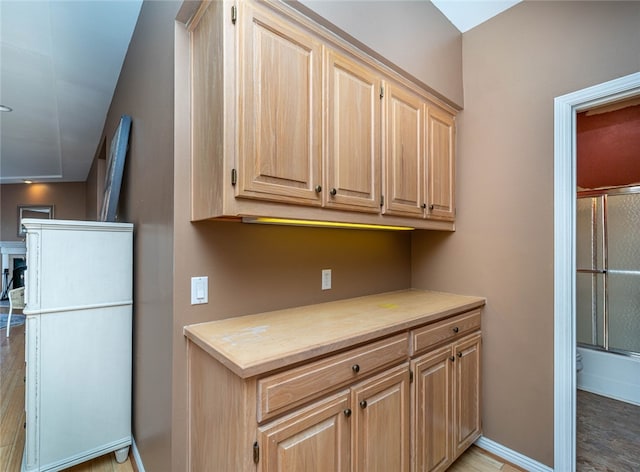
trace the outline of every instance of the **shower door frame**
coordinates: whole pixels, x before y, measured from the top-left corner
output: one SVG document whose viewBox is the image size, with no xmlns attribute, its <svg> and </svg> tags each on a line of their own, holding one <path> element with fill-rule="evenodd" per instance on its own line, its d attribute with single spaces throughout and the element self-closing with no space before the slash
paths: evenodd
<svg viewBox="0 0 640 472">
<path fill-rule="evenodd" d="M 587 198 L 592 199 L 592 239 L 591 269 L 576 269 L 576 274 L 592 274 L 592 299 L 591 304 L 592 344 L 577 342 L 577 346 L 631 357 L 640 357 L 640 353 L 611 347 L 609 340 L 611 315 L 609 305 L 609 274 L 620 275 L 640 275 L 640 271 L 621 270 L 609 268 L 609 242 L 608 197 L 624 195 L 640 194 L 640 185 L 633 186 L 617 187 L 581 191 L 577 192 L 577 199 Z M 603 275 L 602 291 L 603 295 L 602 306 L 603 320 L 602 333 L 603 339 L 602 346 L 598 341 L 597 304 L 597 275 Z M 598 268 L 597 259 L 598 252 L 596 239 L 597 235 L 596 223 L 602 224 L 601 246 L 602 258 L 602 268 Z M 601 217 L 597 214 L 597 205 L 593 204 L 593 199 L 600 199 L 602 208 Z"/>
</svg>

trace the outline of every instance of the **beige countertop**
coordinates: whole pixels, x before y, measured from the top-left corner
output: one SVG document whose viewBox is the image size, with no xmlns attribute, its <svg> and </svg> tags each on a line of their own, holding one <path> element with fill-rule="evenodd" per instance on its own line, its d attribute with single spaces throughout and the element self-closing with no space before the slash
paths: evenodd
<svg viewBox="0 0 640 472">
<path fill-rule="evenodd" d="M 240 377 L 247 378 L 395 333 L 400 332 L 485 305 L 485 298 L 411 289 L 299 307 L 191 325 L 184 328 L 184 335 Z"/>
</svg>

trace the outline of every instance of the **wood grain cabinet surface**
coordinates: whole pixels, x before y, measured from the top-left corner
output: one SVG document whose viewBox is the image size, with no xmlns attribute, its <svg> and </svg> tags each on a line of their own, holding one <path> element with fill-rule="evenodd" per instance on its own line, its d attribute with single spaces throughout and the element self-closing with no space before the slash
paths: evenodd
<svg viewBox="0 0 640 472">
<path fill-rule="evenodd" d="M 245 3 L 241 10 L 238 28 L 241 47 L 240 61 L 238 65 L 240 113 L 238 117 L 239 132 L 238 147 L 238 178 L 236 196 L 309 205 L 320 205 L 321 201 L 315 187 L 321 184 L 321 123 L 322 111 L 320 107 L 322 88 L 321 74 L 322 46 L 320 41 L 297 25 L 285 21 L 266 9 Z"/>
<path fill-rule="evenodd" d="M 421 218 L 425 215 L 427 188 L 426 119 L 426 102 L 424 98 L 407 88 L 394 82 L 386 84 L 386 164 L 385 213 L 403 216 Z"/>
<path fill-rule="evenodd" d="M 327 176 L 324 194 L 326 207 L 331 208 L 378 213 L 380 209 L 381 181 L 381 76 L 373 68 L 369 67 L 353 58 L 329 48 L 326 53 L 326 72 L 327 76 L 326 113 L 327 135 L 326 158 Z"/>
<path fill-rule="evenodd" d="M 284 472 L 315 471 L 442 471 L 481 435 L 480 410 L 480 311 L 485 302 L 482 298 L 415 290 L 408 290 L 223 320 L 184 327 L 188 343 L 188 370 L 189 470 Z"/>
<path fill-rule="evenodd" d="M 412 434 L 415 442 L 414 471 L 436 472 L 445 470 L 481 435 L 480 404 L 480 346 L 481 338 L 478 325 L 475 333 L 412 360 L 411 366 L 415 376 L 413 410 L 420 413 L 413 416 Z"/>
<path fill-rule="evenodd" d="M 260 379 L 258 383 L 258 397 L 259 403 L 258 420 L 261 421 L 274 416 L 304 402 L 318 397 L 339 387 L 351 384 L 360 379 L 406 359 L 408 337 L 405 333 L 338 354 Z"/>
<path fill-rule="evenodd" d="M 258 461 L 262 471 L 326 471 L 347 472 L 351 470 L 351 400 L 349 391 L 345 391 L 313 404 L 294 413 L 258 429 L 258 438 L 256 449 L 261 456 Z"/>
<path fill-rule="evenodd" d="M 356 223 L 409 226 L 423 229 L 454 230 L 455 110 L 418 83 L 388 67 L 285 2 L 277 0 L 241 0 L 237 2 L 204 2 L 190 23 L 191 143 L 192 221 L 215 218 L 276 217 Z"/>
<path fill-rule="evenodd" d="M 257 462 L 263 472 L 296 471 L 360 471 L 365 472 L 394 470 L 399 471 L 408 470 L 409 460 L 409 418 L 410 410 L 409 369 L 406 363 L 355 385 L 349 390 L 312 405 L 258 429 L 258 448 L 265 455 Z"/>
<path fill-rule="evenodd" d="M 439 107 L 428 105 L 427 110 L 427 132 L 428 154 L 428 188 L 427 209 L 429 217 L 451 220 L 455 219 L 455 124 L 454 117 Z"/>
<path fill-rule="evenodd" d="M 455 449 L 454 455 L 455 459 L 474 442 L 481 435 L 480 396 L 480 388 L 481 384 L 480 372 L 481 337 L 478 333 L 453 344 L 455 372 L 454 389 L 455 393 L 454 404 Z"/>
</svg>

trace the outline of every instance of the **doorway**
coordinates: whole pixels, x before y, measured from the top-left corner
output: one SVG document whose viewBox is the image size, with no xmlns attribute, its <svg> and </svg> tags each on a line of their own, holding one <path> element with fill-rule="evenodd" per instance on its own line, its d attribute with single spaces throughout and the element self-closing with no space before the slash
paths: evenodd
<svg viewBox="0 0 640 472">
<path fill-rule="evenodd" d="M 559 97 L 554 102 L 554 469 L 558 471 L 576 471 L 576 279 L 576 148 L 576 114 L 581 111 L 640 94 L 640 73 L 636 73 Z"/>
</svg>

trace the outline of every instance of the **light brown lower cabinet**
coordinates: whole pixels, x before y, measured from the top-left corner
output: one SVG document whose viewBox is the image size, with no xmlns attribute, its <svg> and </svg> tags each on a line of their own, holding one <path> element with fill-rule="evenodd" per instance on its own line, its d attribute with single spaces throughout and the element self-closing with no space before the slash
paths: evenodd
<svg viewBox="0 0 640 472">
<path fill-rule="evenodd" d="M 454 460 L 462 454 L 481 434 L 480 397 L 481 380 L 480 371 L 481 335 L 478 333 L 460 341 L 453 346 L 455 359 L 454 370 L 455 374 L 454 387 L 455 396 L 454 401 L 454 425 L 455 429 Z"/>
<path fill-rule="evenodd" d="M 408 364 L 403 364 L 308 407 L 259 428 L 258 439 L 260 457 L 258 470 L 265 472 L 292 471 L 325 472 L 359 471 L 366 472 L 404 471 L 409 469 L 409 375 Z"/>
<path fill-rule="evenodd" d="M 262 471 L 270 471 L 309 470 L 309 464 L 317 471 L 328 471 L 345 472 L 351 469 L 351 418 L 352 412 L 349 391 L 343 391 L 338 394 L 314 404 L 282 419 L 273 422 L 259 429 L 256 453 L 257 459 L 261 459 Z"/>
<path fill-rule="evenodd" d="M 415 377 L 415 382 L 412 406 L 414 412 L 412 430 L 415 451 L 413 468 L 414 472 L 437 472 L 446 470 L 481 434 L 480 408 L 480 357 L 481 335 L 477 333 L 412 360 L 411 367 Z"/>
<path fill-rule="evenodd" d="M 415 314 L 420 301 L 441 300 L 443 296 L 411 292 L 320 305 L 302 310 L 309 318 L 292 317 L 285 311 L 208 323 L 186 327 L 188 362 L 189 471 L 196 472 L 426 472 L 443 471 L 480 436 L 480 363 L 481 345 L 480 322 L 482 301 L 463 299 L 464 305 L 458 310 L 447 307 L 446 316 L 433 311 L 422 317 Z M 337 335 L 311 330 L 304 321 L 315 317 L 318 326 L 330 326 Z M 363 341 L 362 334 L 373 325 L 381 326 L 379 334 Z M 298 332 L 308 334 L 303 342 Z M 321 337 L 329 338 L 333 344 L 327 344 Z"/>
</svg>

